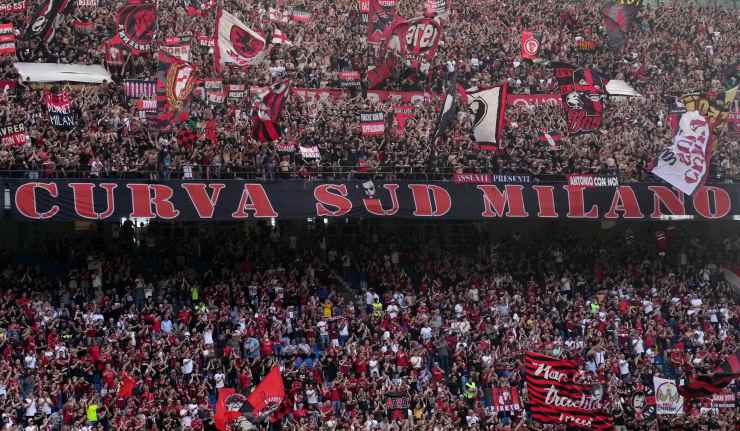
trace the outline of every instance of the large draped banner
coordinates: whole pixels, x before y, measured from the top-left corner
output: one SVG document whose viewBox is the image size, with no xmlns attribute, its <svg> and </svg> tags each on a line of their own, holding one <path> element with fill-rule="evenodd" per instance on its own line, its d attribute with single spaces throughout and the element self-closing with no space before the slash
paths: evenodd
<svg viewBox="0 0 740 431">
<path fill-rule="evenodd" d="M 156 33 L 157 21 L 157 16 L 156 5 L 149 3 L 133 3 L 133 2 L 119 9 L 116 19 L 116 34 L 111 41 L 111 45 L 116 46 L 122 46 L 128 49 L 131 53 L 135 55 L 152 52 L 154 49 L 154 41 Z"/>
<path fill-rule="evenodd" d="M 526 378 L 527 386 L 533 419 L 541 423 L 565 425 L 591 430 L 605 430 L 613 428 L 612 419 L 604 410 L 606 401 L 601 398 L 604 394 L 593 390 L 592 386 L 575 382 L 579 373 L 575 361 L 551 357 L 528 351 L 525 355 Z"/>
<path fill-rule="evenodd" d="M 596 71 L 586 67 L 578 67 L 565 63 L 555 62 L 551 64 L 558 83 L 567 120 L 568 132 L 573 135 L 592 132 L 598 129 L 601 125 L 603 112 L 606 104 L 606 85 L 609 81 Z"/>
<path fill-rule="evenodd" d="M 196 67 L 191 64 L 170 56 L 160 50 L 159 57 L 159 63 L 156 87 L 159 128 L 168 129 L 188 119 L 189 115 L 189 107 L 193 89 L 197 80 Z"/>
<path fill-rule="evenodd" d="M 28 21 L 28 25 L 24 33 L 23 38 L 27 40 L 40 39 L 44 42 L 48 43 L 53 39 L 59 17 L 69 6 L 71 0 L 45 0 L 38 5 L 33 14 Z"/>
<path fill-rule="evenodd" d="M 611 187 L 592 187 L 530 182 L 529 176 L 516 183 L 521 176 L 481 175 L 475 183 L 427 182 L 398 181 L 390 182 L 375 181 L 370 191 L 359 181 L 318 182 L 288 181 L 266 182 L 234 180 L 205 180 L 152 182 L 145 180 L 40 180 L 4 179 L 0 180 L 10 192 L 9 200 L 0 195 L 0 217 L 11 217 L 22 220 L 101 220 L 113 223 L 120 221 L 121 217 L 171 219 L 183 221 L 214 220 L 232 221 L 253 218 L 305 219 L 309 217 L 370 217 L 459 220 L 524 219 L 612 220 L 619 219 L 648 221 L 690 216 L 705 220 L 728 219 L 740 214 L 740 184 L 727 184 L 700 187 L 690 198 L 667 185 L 649 184 L 634 184 Z M 548 362 L 534 358 L 533 362 L 544 363 Z"/>
<path fill-rule="evenodd" d="M 399 55 L 409 67 L 417 68 L 424 62 L 430 62 L 436 54 L 442 33 L 442 27 L 438 19 L 434 19 L 425 17 L 417 17 L 407 21 L 403 21 L 395 25 L 392 30 L 388 42 L 388 47 Z"/>
</svg>

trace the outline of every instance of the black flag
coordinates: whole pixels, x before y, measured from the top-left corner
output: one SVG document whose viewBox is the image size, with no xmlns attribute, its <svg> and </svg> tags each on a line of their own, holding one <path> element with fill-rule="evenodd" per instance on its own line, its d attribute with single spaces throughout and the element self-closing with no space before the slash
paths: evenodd
<svg viewBox="0 0 740 431">
<path fill-rule="evenodd" d="M 448 62 L 447 67 L 448 71 L 447 75 L 446 94 L 444 102 L 438 118 L 436 127 L 431 138 L 431 144 L 434 144 L 439 136 L 444 135 L 454 122 L 456 119 L 458 111 L 457 88 L 457 81 L 456 83 L 457 74 L 454 62 Z"/>
</svg>

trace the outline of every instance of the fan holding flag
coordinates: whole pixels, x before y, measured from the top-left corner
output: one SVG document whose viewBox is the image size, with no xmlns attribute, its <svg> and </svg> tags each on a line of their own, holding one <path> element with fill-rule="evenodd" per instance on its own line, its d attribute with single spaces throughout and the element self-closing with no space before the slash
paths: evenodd
<svg viewBox="0 0 740 431">
<path fill-rule="evenodd" d="M 248 397 L 236 392 L 234 388 L 223 388 L 219 390 L 214 418 L 216 427 L 220 431 L 249 431 L 258 429 L 257 424 L 264 422 L 280 407 L 285 397 L 284 383 L 278 366 L 274 366 Z"/>
</svg>

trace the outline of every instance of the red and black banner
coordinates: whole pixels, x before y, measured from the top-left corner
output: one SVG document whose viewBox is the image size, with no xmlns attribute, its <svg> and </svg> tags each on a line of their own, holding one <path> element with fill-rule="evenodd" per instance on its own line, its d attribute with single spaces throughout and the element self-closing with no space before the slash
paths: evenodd
<svg viewBox="0 0 740 431">
<path fill-rule="evenodd" d="M 368 137 L 383 136 L 385 133 L 385 112 L 364 112 L 359 114 L 360 116 L 361 131 L 363 136 Z"/>
<path fill-rule="evenodd" d="M 26 40 L 40 39 L 44 42 L 48 43 L 53 39 L 56 27 L 56 21 L 59 15 L 63 14 L 70 4 L 70 0 L 44 0 L 37 8 L 34 13 L 30 18 L 23 37 Z"/>
<path fill-rule="evenodd" d="M 690 378 L 688 384 L 679 388 L 679 392 L 683 397 L 688 399 L 706 397 L 720 392 L 734 380 L 740 376 L 740 350 L 737 350 L 734 354 L 730 355 L 712 374 L 700 375 L 694 376 Z"/>
<path fill-rule="evenodd" d="M 367 27 L 367 39 L 369 43 L 379 43 L 387 39 L 395 22 L 397 14 L 395 0 L 369 0 L 369 7 Z"/>
<path fill-rule="evenodd" d="M 209 10 L 213 9 L 216 5 L 216 0 L 183 0 L 183 3 L 189 16 L 206 16 Z"/>
<path fill-rule="evenodd" d="M 388 393 L 386 396 L 386 408 L 391 419 L 399 419 L 407 417 L 407 412 L 410 407 L 410 401 L 408 397 L 402 394 L 396 393 Z"/>
<path fill-rule="evenodd" d="M 554 62 L 550 64 L 558 82 L 563 105 L 565 111 L 569 134 L 574 135 L 593 132 L 600 127 L 604 110 L 606 105 L 606 85 L 608 80 L 598 72 L 586 67 L 577 67 L 566 63 Z"/>
<path fill-rule="evenodd" d="M 338 76 L 339 82 L 341 88 L 352 88 L 359 89 L 361 86 L 361 76 L 359 71 L 351 70 L 353 71 L 342 71 L 338 72 Z"/>
<path fill-rule="evenodd" d="M 44 95 L 44 101 L 46 104 L 51 124 L 57 128 L 66 130 L 74 128 L 76 125 L 76 121 L 74 113 L 72 110 L 72 99 L 70 94 L 66 91 L 55 93 L 48 91 Z"/>
<path fill-rule="evenodd" d="M 154 4 L 146 3 L 131 2 L 127 5 L 118 10 L 116 21 L 116 34 L 111 41 L 113 45 L 122 45 L 131 51 L 131 53 L 136 55 L 153 51 L 157 22 L 156 8 Z"/>
<path fill-rule="evenodd" d="M 196 67 L 190 63 L 185 62 L 160 51 L 157 81 L 156 85 L 158 113 L 158 119 L 161 128 L 168 128 L 187 120 L 189 116 L 189 107 L 192 94 L 197 78 Z"/>
<path fill-rule="evenodd" d="M 16 13 L 26 12 L 27 4 L 26 0 L 0 0 L 0 16 Z"/>
<path fill-rule="evenodd" d="M 517 387 L 492 387 L 492 407 L 497 413 L 506 412 L 512 413 L 522 410 L 521 403 Z"/>
<path fill-rule="evenodd" d="M 526 381 L 533 420 L 543 423 L 564 425 L 592 430 L 613 429 L 612 418 L 604 412 L 605 402 L 602 398 L 603 393 L 596 391 L 592 391 L 592 386 L 576 382 L 579 372 L 575 361 L 556 358 L 528 351 L 525 356 Z"/>
<path fill-rule="evenodd" d="M 375 182 L 376 194 L 369 198 L 360 181 L 320 182 L 252 182 L 236 180 L 212 181 L 173 181 L 153 182 L 142 180 L 35 180 L 0 179 L 11 190 L 10 201 L 0 205 L 9 216 L 22 220 L 98 220 L 117 222 L 123 217 L 170 219 L 184 221 L 212 220 L 227 221 L 255 218 L 305 219 L 311 217 L 343 217 L 364 218 L 371 217 L 450 220 L 530 219 L 560 219 L 579 220 L 620 219 L 651 221 L 665 219 L 667 215 L 690 215 L 703 220 L 728 219 L 740 213 L 740 186 L 732 184 L 702 187 L 689 197 L 666 185 L 648 184 L 621 185 L 614 188 L 592 188 L 568 186 L 564 184 L 469 184 L 408 182 Z"/>
</svg>

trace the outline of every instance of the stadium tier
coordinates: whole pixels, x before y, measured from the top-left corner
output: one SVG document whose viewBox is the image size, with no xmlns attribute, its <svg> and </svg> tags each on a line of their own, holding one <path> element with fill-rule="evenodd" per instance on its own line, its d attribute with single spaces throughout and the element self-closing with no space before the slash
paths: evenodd
<svg viewBox="0 0 740 431">
<path fill-rule="evenodd" d="M 740 136 L 738 12 L 735 0 L 671 1 L 649 0 L 0 0 L 0 349 L 0 431 L 405 431 L 738 430 L 740 251 Z"/>
</svg>

